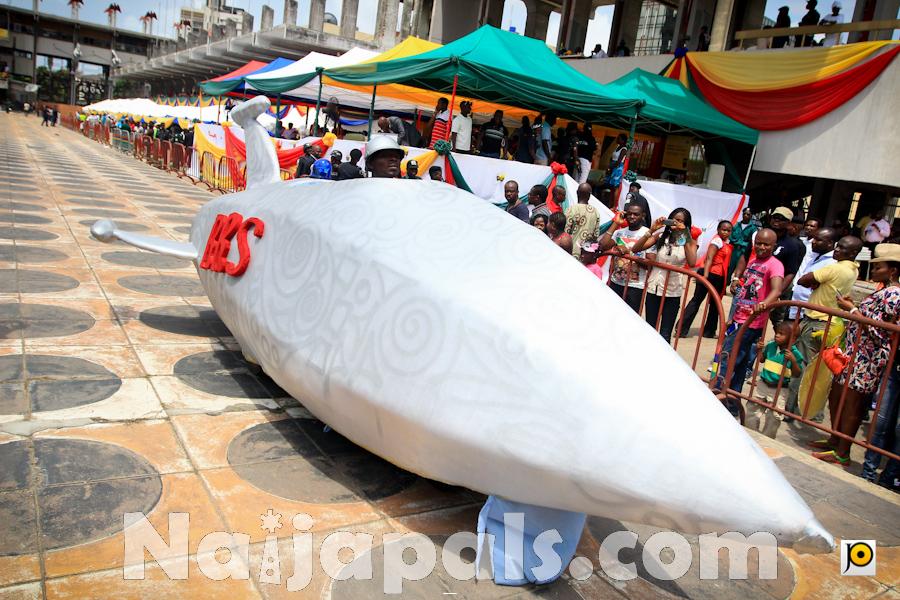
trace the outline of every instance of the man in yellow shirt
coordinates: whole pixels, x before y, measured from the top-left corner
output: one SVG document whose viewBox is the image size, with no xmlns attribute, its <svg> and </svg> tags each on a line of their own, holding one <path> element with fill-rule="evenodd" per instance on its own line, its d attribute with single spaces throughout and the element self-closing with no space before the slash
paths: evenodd
<svg viewBox="0 0 900 600">
<path fill-rule="evenodd" d="M 853 236 L 845 236 L 838 241 L 833 252 L 834 263 L 805 274 L 797 281 L 798 285 L 804 286 L 813 290 L 808 303 L 838 311 L 837 298 L 849 295 L 858 277 L 859 266 L 855 259 L 862 247 L 862 240 Z M 827 313 L 807 308 L 800 322 L 800 331 L 796 345 L 802 356 L 806 358 L 806 365 L 812 364 L 814 356 L 821 350 L 821 338 L 815 340 L 813 334 L 824 330 L 829 317 Z M 790 389 L 786 409 L 793 412 L 797 410 L 797 397 L 802 377 L 791 378 Z"/>
</svg>

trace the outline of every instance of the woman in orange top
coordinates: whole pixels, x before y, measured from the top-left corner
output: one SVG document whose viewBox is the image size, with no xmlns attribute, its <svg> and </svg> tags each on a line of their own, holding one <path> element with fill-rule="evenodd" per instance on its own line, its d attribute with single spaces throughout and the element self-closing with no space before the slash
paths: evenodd
<svg viewBox="0 0 900 600">
<path fill-rule="evenodd" d="M 702 273 L 706 277 L 716 290 L 720 299 L 724 294 L 727 275 L 733 248 L 729 240 L 733 227 L 732 223 L 727 220 L 721 220 L 717 228 L 717 236 L 712 239 L 708 247 Z M 697 283 L 692 299 L 683 311 L 679 337 L 687 337 L 694 319 L 708 293 L 706 286 Z M 715 309 L 711 306 L 708 311 L 707 317 L 702 333 L 703 337 L 715 338 L 718 318 Z"/>
</svg>

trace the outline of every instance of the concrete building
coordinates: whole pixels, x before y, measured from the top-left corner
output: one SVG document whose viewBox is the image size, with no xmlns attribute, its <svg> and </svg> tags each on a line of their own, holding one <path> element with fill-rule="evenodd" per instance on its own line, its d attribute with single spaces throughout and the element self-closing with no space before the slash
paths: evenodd
<svg viewBox="0 0 900 600">
<path fill-rule="evenodd" d="M 735 45 L 735 33 L 744 30 L 758 30 L 773 23 L 764 16 L 766 0 L 522 0 L 527 11 L 524 35 L 546 40 L 551 13 L 557 13 L 560 19 L 557 37 L 552 46 L 570 49 L 584 48 L 588 24 L 599 6 L 613 6 L 613 17 L 608 49 L 615 49 L 621 42 L 635 54 L 641 55 L 671 52 L 680 42 L 695 50 L 702 30 L 705 26 L 711 37 L 710 50 L 728 50 Z M 465 35 L 485 23 L 500 27 L 505 0 L 405 0 L 402 8 L 401 35 L 411 34 L 440 43 L 446 43 Z M 866 2 L 858 1 L 852 21 L 866 21 L 896 18 L 900 0 L 873 0 Z M 379 13 L 396 10 L 399 0 L 379 0 Z M 891 31 L 870 34 L 869 39 L 890 39 Z M 796 25 L 802 15 L 792 15 L 792 22 Z M 358 5 L 358 0 L 344 0 L 344 4 Z M 850 40 L 855 41 L 859 34 L 853 34 Z M 819 2 L 822 11 L 826 2 Z"/>
<path fill-rule="evenodd" d="M 207 0 L 202 10 L 203 16 L 203 28 L 212 39 L 219 39 L 227 32 L 234 31 L 235 36 L 251 33 L 253 28 L 253 19 L 251 15 L 249 21 L 244 17 L 248 14 L 243 8 L 232 6 L 225 0 Z"/>
<path fill-rule="evenodd" d="M 837 218 L 859 217 L 876 207 L 887 207 L 889 216 L 900 216 L 900 170 L 896 166 L 900 143 L 896 133 L 900 128 L 900 62 L 894 60 L 876 80 L 847 102 L 816 120 L 792 129 L 761 132 L 747 190 L 755 209 L 782 203 L 793 204 L 794 208 L 831 222 Z M 659 73 L 670 61 L 672 56 L 660 55 L 598 60 L 567 60 L 571 66 L 600 83 L 607 83 L 637 68 Z M 741 169 L 747 169 L 747 157 L 742 157 L 744 162 Z M 784 52 L 784 50 L 760 50 L 760 52 Z"/>
<path fill-rule="evenodd" d="M 166 43 L 164 39 L 139 33 L 4 5 L 0 7 L 0 73 L 5 73 L 4 82 L 0 87 L 0 98 L 5 94 L 14 101 L 41 99 L 76 103 L 107 98 L 110 92 L 109 81 L 110 69 L 117 64 L 125 66 L 146 60 L 159 46 Z M 26 92 L 27 84 L 36 84 L 41 87 L 35 92 Z M 76 56 L 76 44 L 81 56 Z"/>
</svg>

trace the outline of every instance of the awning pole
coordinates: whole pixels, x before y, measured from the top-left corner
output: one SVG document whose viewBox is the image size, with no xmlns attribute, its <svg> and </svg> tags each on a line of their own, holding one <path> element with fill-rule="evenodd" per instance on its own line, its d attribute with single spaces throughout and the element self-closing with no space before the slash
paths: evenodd
<svg viewBox="0 0 900 600">
<path fill-rule="evenodd" d="M 626 143 L 626 154 L 622 164 L 623 166 L 623 171 L 621 180 L 613 195 L 612 204 L 614 204 L 610 207 L 614 212 L 616 206 L 618 206 L 620 196 L 623 188 L 623 184 L 628 171 L 629 162 L 629 155 L 633 145 L 638 114 L 637 110 L 634 116 L 632 117 L 630 127 L 628 139 Z"/>
<path fill-rule="evenodd" d="M 454 75 L 454 76 L 451 100 L 449 110 L 449 115 L 445 140 L 449 141 L 451 134 L 453 117 L 453 113 L 455 104 L 455 98 L 457 90 L 458 80 L 458 73 Z"/>
<path fill-rule="evenodd" d="M 373 85 L 372 95 L 369 112 L 368 123 L 368 128 L 367 139 L 371 139 L 372 127 L 374 116 L 374 110 L 377 87 L 377 84 Z"/>
<path fill-rule="evenodd" d="M 754 145 L 752 151 L 749 163 L 743 184 L 743 188 L 742 191 L 746 191 L 746 189 L 749 179 L 756 153 L 757 149 L 757 145 Z"/>
<path fill-rule="evenodd" d="M 217 97 L 217 121 L 216 119 L 217 124 L 221 122 L 220 118 L 221 108 L 221 95 Z"/>
<path fill-rule="evenodd" d="M 627 149 L 630 150 L 633 145 L 636 129 L 637 115 L 637 111 L 633 117 L 632 116 L 630 127 L 629 135 L 627 143 Z"/>
<path fill-rule="evenodd" d="M 281 106 L 281 102 L 280 93 L 277 94 L 276 102 L 275 119 L 276 119 L 275 128 L 275 137 L 280 138 L 282 133 L 281 120 L 279 115 Z"/>
<path fill-rule="evenodd" d="M 319 120 L 321 100 L 322 90 L 323 86 L 322 75 L 322 69 L 317 67 L 317 73 L 319 78 L 319 82 L 317 98 L 316 103 L 316 111 L 315 120 L 313 128 L 313 135 L 318 137 L 319 125 Z"/>
</svg>

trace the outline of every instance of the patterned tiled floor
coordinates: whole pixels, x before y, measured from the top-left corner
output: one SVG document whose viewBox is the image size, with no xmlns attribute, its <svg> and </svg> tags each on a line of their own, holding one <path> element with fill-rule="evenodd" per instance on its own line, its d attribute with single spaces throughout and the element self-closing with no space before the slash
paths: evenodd
<svg viewBox="0 0 900 600">
<path fill-rule="evenodd" d="M 96 218 L 111 217 L 124 229 L 185 241 L 194 210 L 213 196 L 199 188 L 61 128 L 40 128 L 38 119 L 2 114 L 0 122 L 0 598 L 372 598 L 383 593 L 381 537 L 389 532 L 419 532 L 440 546 L 456 531 L 472 531 L 482 497 L 474 493 L 431 482 L 399 470 L 325 429 L 259 369 L 245 362 L 227 328 L 210 308 L 191 263 L 141 252 L 122 244 L 103 245 L 90 238 L 89 226 Z M 678 581 L 657 580 L 634 551 L 620 559 L 642 563 L 634 580 L 614 581 L 599 568 L 599 541 L 627 525 L 599 518 L 590 518 L 578 552 L 594 569 L 577 569 L 544 588 L 500 588 L 488 581 L 457 582 L 442 565 L 424 580 L 404 582 L 404 597 L 551 598 L 786 598 L 898 598 L 900 505 L 892 495 L 809 459 L 776 441 L 759 441 L 836 536 L 879 540 L 876 577 L 840 577 L 838 555 L 808 556 L 780 550 L 778 577 L 775 581 L 743 580 L 700 581 L 697 563 Z M 372 580 L 343 580 L 348 568 L 320 568 L 320 543 L 335 529 L 373 535 Z M 173 550 L 159 565 L 148 554 L 142 580 L 133 565 L 124 570 L 123 514 L 140 511 Z M 229 573 L 210 564 L 233 557 L 237 573 L 248 572 L 243 554 L 204 545 L 203 537 L 219 530 L 249 535 L 249 579 L 223 577 Z M 189 513 L 184 544 L 174 542 L 175 513 Z M 312 556 L 292 537 L 310 528 L 313 533 Z M 627 524 L 639 536 L 638 549 L 655 530 Z M 282 518 L 263 530 L 261 517 L 270 510 Z M 186 580 L 171 575 L 188 555 Z M 295 551 L 301 564 L 313 565 L 309 577 L 295 567 Z M 353 556 L 347 548 L 337 555 L 345 562 Z"/>
</svg>

